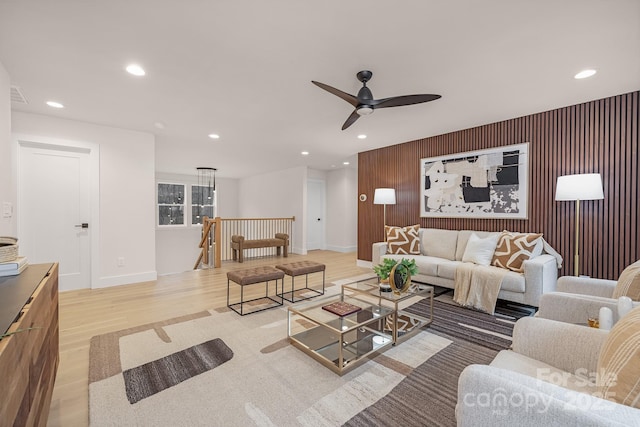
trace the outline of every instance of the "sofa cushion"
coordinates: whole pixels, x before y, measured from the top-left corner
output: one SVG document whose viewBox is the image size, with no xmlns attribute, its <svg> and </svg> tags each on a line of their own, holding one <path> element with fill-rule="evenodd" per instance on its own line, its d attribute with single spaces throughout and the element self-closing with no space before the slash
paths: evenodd
<svg viewBox="0 0 640 427">
<path fill-rule="evenodd" d="M 454 280 L 455 272 L 458 266 L 463 263 L 460 261 L 456 261 L 442 260 L 438 265 L 438 277 Z"/>
<path fill-rule="evenodd" d="M 481 238 L 474 233 L 469 238 L 462 259 L 463 262 L 471 262 L 480 265 L 489 266 L 493 258 L 499 236 L 495 235 L 492 235 Z"/>
<path fill-rule="evenodd" d="M 506 275 L 502 278 L 501 290 L 521 293 L 525 293 L 525 280 L 524 275 L 516 272 L 508 271 Z M 439 277 L 451 280 L 455 280 L 455 272 L 457 267 L 463 263 L 460 261 L 454 261 L 440 260 L 437 267 L 438 277 Z M 491 268 L 498 268 L 500 267 L 495 267 L 491 266 Z"/>
<path fill-rule="evenodd" d="M 483 238 L 491 235 L 495 235 L 499 236 L 501 234 L 498 232 L 474 231 L 472 230 L 461 230 L 458 234 L 458 238 L 456 248 L 455 258 L 451 258 L 456 260 L 461 261 L 464 254 L 466 248 L 467 242 L 471 234 L 476 234 L 478 237 Z"/>
<path fill-rule="evenodd" d="M 449 260 L 455 260 L 456 248 L 458 237 L 458 231 L 454 230 L 436 229 L 428 228 L 426 229 L 421 229 L 420 241 L 421 243 L 421 253 L 428 256 L 443 258 Z"/>
<path fill-rule="evenodd" d="M 640 301 L 640 261 L 637 261 L 625 268 L 619 277 L 615 288 L 612 297 L 616 299 L 622 296 L 627 296 L 635 301 Z"/>
<path fill-rule="evenodd" d="M 497 267 L 505 268 L 513 271 L 520 272 L 524 272 L 523 262 L 541 254 L 542 250 L 542 234 L 509 232 L 505 230 L 501 234 L 498 240 L 491 264 Z"/>
<path fill-rule="evenodd" d="M 393 254 L 411 254 L 420 255 L 419 223 L 418 225 L 402 227 L 392 226 L 385 226 L 385 231 L 387 239 L 388 253 Z"/>
<path fill-rule="evenodd" d="M 602 374 L 602 379 L 600 391 L 604 397 L 613 401 L 636 408 L 640 408 L 640 306 L 630 312 L 617 322 L 609 333 L 599 355 L 597 372 Z"/>
<path fill-rule="evenodd" d="M 442 259 L 433 257 L 424 256 L 420 256 L 404 255 L 400 254 L 396 255 L 392 254 L 385 254 L 382 258 L 392 259 L 398 261 L 403 260 L 401 259 L 415 260 L 418 268 L 419 274 L 428 276 L 437 277 L 437 272 L 438 266 L 442 261 Z"/>
<path fill-rule="evenodd" d="M 510 271 L 503 277 L 501 286 L 501 290 L 523 293 L 525 292 L 525 278 L 523 274 Z M 499 268 L 498 266 L 494 268 Z"/>
</svg>

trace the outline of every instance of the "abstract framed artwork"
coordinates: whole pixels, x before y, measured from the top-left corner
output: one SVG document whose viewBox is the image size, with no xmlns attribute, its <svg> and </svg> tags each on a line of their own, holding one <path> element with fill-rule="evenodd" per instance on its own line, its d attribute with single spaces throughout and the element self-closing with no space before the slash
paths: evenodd
<svg viewBox="0 0 640 427">
<path fill-rule="evenodd" d="M 528 143 L 523 143 L 482 150 L 421 159 L 421 181 L 420 185 L 421 197 L 421 217 L 495 218 L 527 219 L 528 209 Z"/>
</svg>

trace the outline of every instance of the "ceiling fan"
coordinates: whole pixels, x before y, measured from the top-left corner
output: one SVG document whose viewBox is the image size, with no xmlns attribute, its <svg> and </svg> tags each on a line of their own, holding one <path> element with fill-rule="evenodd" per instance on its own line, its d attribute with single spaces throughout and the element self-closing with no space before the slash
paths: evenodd
<svg viewBox="0 0 640 427">
<path fill-rule="evenodd" d="M 357 73 L 357 79 L 364 84 L 356 96 L 346 93 L 330 86 L 316 81 L 312 81 L 313 84 L 337 96 L 346 101 L 356 108 L 347 119 L 343 125 L 342 130 L 346 129 L 350 126 L 362 115 L 369 115 L 376 109 L 409 105 L 427 102 L 439 99 L 442 95 L 428 94 L 422 94 L 398 96 L 381 99 L 374 99 L 371 91 L 366 84 L 371 79 L 373 72 L 364 70 Z"/>
</svg>

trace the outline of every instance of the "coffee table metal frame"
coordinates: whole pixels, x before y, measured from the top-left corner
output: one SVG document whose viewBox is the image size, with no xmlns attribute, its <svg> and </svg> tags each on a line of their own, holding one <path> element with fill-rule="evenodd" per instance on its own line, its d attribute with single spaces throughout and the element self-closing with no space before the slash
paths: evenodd
<svg viewBox="0 0 640 427">
<path fill-rule="evenodd" d="M 389 307 L 384 307 L 358 297 L 339 294 L 288 307 L 288 337 L 292 344 L 336 373 L 341 375 L 359 365 L 373 356 L 381 352 L 393 343 L 392 336 L 384 332 L 384 320 L 388 315 L 393 314 L 393 309 Z M 323 309 L 322 307 L 337 301 L 344 301 L 361 307 L 361 311 L 343 316 L 339 316 Z"/>
<path fill-rule="evenodd" d="M 342 294 L 345 295 L 345 291 L 350 292 L 352 296 L 361 295 L 365 295 L 377 299 L 377 305 L 384 306 L 392 305 L 393 308 L 392 335 L 394 346 L 398 343 L 399 339 L 404 340 L 413 335 L 422 328 L 432 323 L 433 319 L 433 309 L 434 287 L 414 281 L 406 292 L 399 294 L 392 292 L 381 292 L 377 276 L 372 278 L 358 281 L 342 285 Z M 414 297 L 429 298 L 429 311 L 428 316 L 405 311 L 402 308 L 402 304 L 416 302 L 418 301 L 408 301 Z M 410 331 L 405 333 L 399 338 L 398 323 L 398 318 L 401 314 L 420 322 Z"/>
</svg>

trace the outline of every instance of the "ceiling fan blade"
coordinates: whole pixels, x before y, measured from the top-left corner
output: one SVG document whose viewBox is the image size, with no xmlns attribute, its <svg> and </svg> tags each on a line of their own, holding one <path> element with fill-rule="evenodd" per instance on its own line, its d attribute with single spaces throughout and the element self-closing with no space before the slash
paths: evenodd
<svg viewBox="0 0 640 427">
<path fill-rule="evenodd" d="M 360 116 L 357 112 L 355 109 L 345 122 L 342 127 L 342 131 L 346 129 L 354 123 Z"/>
<path fill-rule="evenodd" d="M 387 98 L 373 101 L 372 104 L 375 109 L 380 108 L 384 108 L 393 107 L 416 104 L 421 103 L 432 101 L 441 98 L 441 95 L 429 94 L 421 94 L 419 95 L 407 95 Z"/>
<path fill-rule="evenodd" d="M 337 96 L 346 101 L 355 107 L 358 105 L 358 101 L 357 97 L 339 90 L 333 87 L 317 81 L 312 81 L 312 83 L 321 88 Z"/>
</svg>

